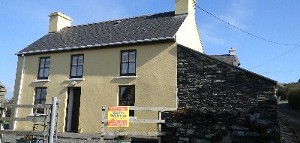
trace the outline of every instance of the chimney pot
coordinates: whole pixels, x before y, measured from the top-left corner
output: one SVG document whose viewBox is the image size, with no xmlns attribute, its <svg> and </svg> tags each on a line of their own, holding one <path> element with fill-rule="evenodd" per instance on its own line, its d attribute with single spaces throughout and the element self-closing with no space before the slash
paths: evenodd
<svg viewBox="0 0 300 143">
<path fill-rule="evenodd" d="M 236 50 L 234 48 L 230 48 L 229 53 L 231 55 L 236 55 Z"/>
<path fill-rule="evenodd" d="M 57 32 L 66 27 L 71 26 L 71 23 L 72 19 L 68 16 L 60 12 L 54 12 L 49 15 L 50 19 L 49 28 L 49 33 L 52 33 Z"/>
</svg>

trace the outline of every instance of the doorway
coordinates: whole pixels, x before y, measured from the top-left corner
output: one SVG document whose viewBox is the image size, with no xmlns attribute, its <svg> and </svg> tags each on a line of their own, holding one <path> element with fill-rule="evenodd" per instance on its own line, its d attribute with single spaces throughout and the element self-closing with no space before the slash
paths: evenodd
<svg viewBox="0 0 300 143">
<path fill-rule="evenodd" d="M 66 120 L 65 132 L 78 132 L 79 123 L 79 119 L 80 101 L 81 91 L 81 87 L 73 87 L 68 89 L 68 97 L 66 113 L 67 113 Z"/>
</svg>

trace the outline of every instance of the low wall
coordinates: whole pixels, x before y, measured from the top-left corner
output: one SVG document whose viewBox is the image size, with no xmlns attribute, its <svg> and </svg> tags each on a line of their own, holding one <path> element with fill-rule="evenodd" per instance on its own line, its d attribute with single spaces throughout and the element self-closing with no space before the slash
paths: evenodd
<svg viewBox="0 0 300 143">
<path fill-rule="evenodd" d="M 166 121 L 163 131 L 167 132 L 167 136 L 163 138 L 163 142 L 251 142 L 280 142 L 280 134 L 277 113 L 277 103 L 274 94 L 275 81 L 269 79 L 245 70 L 238 67 L 232 66 L 195 51 L 178 46 L 178 84 L 178 111 L 164 113 L 163 117 Z"/>
</svg>

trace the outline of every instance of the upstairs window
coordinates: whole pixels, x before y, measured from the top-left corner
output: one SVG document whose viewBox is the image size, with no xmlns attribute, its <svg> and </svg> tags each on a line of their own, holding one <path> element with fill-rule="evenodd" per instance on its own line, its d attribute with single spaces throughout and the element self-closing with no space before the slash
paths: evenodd
<svg viewBox="0 0 300 143">
<path fill-rule="evenodd" d="M 72 55 L 71 58 L 71 65 L 70 78 L 82 78 L 83 74 L 83 67 L 84 59 L 84 55 Z"/>
<path fill-rule="evenodd" d="M 135 104 L 135 87 L 134 85 L 130 85 L 128 86 L 119 86 L 119 106 L 134 106 Z M 134 116 L 134 111 L 132 110 L 129 111 L 129 116 Z"/>
<path fill-rule="evenodd" d="M 121 66 L 120 71 L 121 69 L 120 73 L 122 73 L 119 75 L 124 76 L 135 76 L 136 74 L 136 50 L 128 50 L 124 51 L 121 51 Z"/>
<path fill-rule="evenodd" d="M 50 67 L 50 57 L 41 57 L 40 60 L 39 64 L 38 79 L 48 79 Z"/>
<path fill-rule="evenodd" d="M 46 102 L 47 88 L 43 87 L 37 87 L 35 90 L 35 98 L 34 105 L 36 105 L 40 104 L 44 105 Z M 33 111 L 33 113 L 37 113 L 42 114 L 46 113 L 44 111 L 44 109 L 38 108 L 34 108 Z"/>
</svg>

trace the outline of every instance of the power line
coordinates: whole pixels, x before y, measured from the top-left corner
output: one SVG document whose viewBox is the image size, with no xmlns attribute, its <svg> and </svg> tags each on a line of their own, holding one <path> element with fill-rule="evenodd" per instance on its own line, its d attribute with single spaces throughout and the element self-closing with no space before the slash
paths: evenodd
<svg viewBox="0 0 300 143">
<path fill-rule="evenodd" d="M 266 42 L 278 45 L 291 46 L 296 46 L 292 48 L 279 55 L 268 60 L 254 67 L 250 68 L 250 70 L 253 69 L 260 67 L 281 57 L 294 50 L 300 47 L 300 44 L 283 43 L 273 41 L 256 35 L 250 32 L 244 30 L 226 21 L 222 19 L 210 12 L 196 5 L 196 7 L 209 15 L 226 24 L 233 28 L 238 30 L 242 32 L 260 40 L 262 40 Z"/>
<path fill-rule="evenodd" d="M 255 69 L 264 65 L 277 59 L 278 58 L 279 58 L 294 50 L 300 47 L 300 45 L 298 45 L 296 46 L 281 54 L 266 61 L 254 67 L 250 68 L 250 70 L 253 69 Z"/>
<path fill-rule="evenodd" d="M 293 46 L 298 46 L 299 44 L 283 43 L 277 42 L 261 37 L 254 34 L 250 32 L 244 30 L 226 21 L 222 19 L 210 12 L 202 8 L 197 5 L 196 6 L 196 7 L 209 15 L 224 23 L 235 29 L 236 29 L 242 32 L 260 40 L 262 40 L 266 42 L 271 43 L 278 45 Z"/>
</svg>

